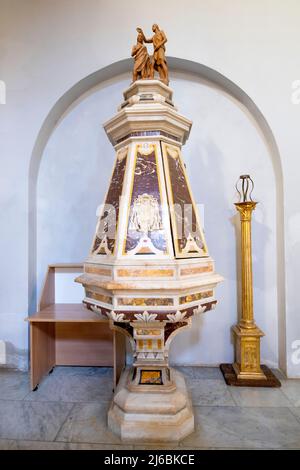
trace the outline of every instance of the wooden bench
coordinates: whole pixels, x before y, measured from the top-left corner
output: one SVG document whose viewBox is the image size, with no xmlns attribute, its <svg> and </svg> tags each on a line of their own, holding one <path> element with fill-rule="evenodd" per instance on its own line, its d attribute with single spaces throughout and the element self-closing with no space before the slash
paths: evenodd
<svg viewBox="0 0 300 470">
<path fill-rule="evenodd" d="M 116 386 L 126 361 L 126 344 L 125 337 L 119 333 L 110 329 L 108 320 L 103 319 L 93 312 L 89 310 L 81 303 L 55 303 L 55 297 L 56 273 L 64 271 L 75 274 L 83 271 L 83 266 L 79 264 L 58 264 L 49 266 L 41 296 L 38 311 L 26 319 L 30 326 L 30 369 L 31 389 L 35 390 L 45 375 L 51 372 L 56 365 L 89 366 L 109 366 L 114 368 L 114 387 Z"/>
</svg>

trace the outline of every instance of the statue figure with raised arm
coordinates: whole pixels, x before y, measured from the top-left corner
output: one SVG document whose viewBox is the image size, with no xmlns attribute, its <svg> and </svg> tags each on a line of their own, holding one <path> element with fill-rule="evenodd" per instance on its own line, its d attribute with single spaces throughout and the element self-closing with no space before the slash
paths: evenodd
<svg viewBox="0 0 300 470">
<path fill-rule="evenodd" d="M 165 56 L 165 43 L 167 42 L 167 38 L 164 32 L 160 30 L 158 24 L 153 24 L 152 29 L 154 33 L 153 37 L 149 39 L 144 38 L 144 43 L 153 43 L 154 50 L 153 57 L 153 66 L 156 71 L 158 71 L 160 80 L 167 85 L 169 84 L 168 71 L 168 67 L 167 62 Z"/>
<path fill-rule="evenodd" d="M 136 30 L 138 33 L 136 46 L 133 46 L 131 55 L 134 59 L 133 80 L 133 82 L 140 79 L 152 79 L 154 74 L 153 66 L 150 58 L 148 54 L 147 48 L 144 44 L 145 41 L 145 37 L 142 29 L 138 27 Z"/>
</svg>

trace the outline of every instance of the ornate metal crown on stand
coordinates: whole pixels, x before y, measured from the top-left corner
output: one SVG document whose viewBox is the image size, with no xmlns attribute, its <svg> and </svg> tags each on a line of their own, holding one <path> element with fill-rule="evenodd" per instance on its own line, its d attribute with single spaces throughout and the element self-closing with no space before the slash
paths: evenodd
<svg viewBox="0 0 300 470">
<path fill-rule="evenodd" d="M 214 263 L 209 255 L 195 202 L 192 195 L 181 154 L 181 147 L 189 136 L 192 122 L 178 112 L 172 101 L 172 89 L 166 84 L 168 80 L 166 70 L 161 68 L 162 80 L 147 79 L 137 80 L 124 92 L 124 100 L 115 116 L 103 125 L 116 153 L 114 168 L 102 212 L 99 218 L 90 254 L 84 265 L 84 273 L 77 279 L 85 288 L 84 303 L 91 309 L 108 317 L 112 328 L 116 328 L 129 338 L 133 351 L 134 360 L 132 368 L 124 371 L 114 396 L 108 417 L 109 427 L 125 441 L 177 441 L 194 430 L 194 419 L 183 377 L 169 366 L 168 359 L 169 344 L 176 334 L 190 326 L 194 313 L 210 311 L 216 304 L 214 289 L 222 279 L 214 270 Z M 133 50 L 133 54 L 143 53 L 148 70 L 153 71 L 143 43 L 145 38 L 139 27 L 138 43 Z M 154 25 L 155 36 L 163 37 L 158 27 Z M 162 54 L 158 54 L 155 60 L 162 65 Z M 136 62 L 135 77 L 139 72 L 140 62 Z"/>
</svg>

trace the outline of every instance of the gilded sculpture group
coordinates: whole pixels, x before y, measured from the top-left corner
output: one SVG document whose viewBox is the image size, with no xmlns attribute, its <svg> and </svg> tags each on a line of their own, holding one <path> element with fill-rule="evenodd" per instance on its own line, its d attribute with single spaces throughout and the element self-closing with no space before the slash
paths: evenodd
<svg viewBox="0 0 300 470">
<path fill-rule="evenodd" d="M 141 28 L 137 28 L 138 35 L 137 38 L 137 42 L 135 46 L 133 46 L 131 55 L 134 59 L 133 82 L 140 79 L 153 79 L 155 69 L 159 74 L 159 79 L 168 86 L 169 81 L 168 74 L 168 68 L 165 56 L 165 43 L 167 42 L 167 38 L 164 32 L 160 30 L 157 24 L 155 24 L 151 27 L 154 34 L 151 39 L 146 39 L 143 31 Z M 149 55 L 145 43 L 153 43 L 153 47 L 154 49 L 152 58 Z"/>
</svg>

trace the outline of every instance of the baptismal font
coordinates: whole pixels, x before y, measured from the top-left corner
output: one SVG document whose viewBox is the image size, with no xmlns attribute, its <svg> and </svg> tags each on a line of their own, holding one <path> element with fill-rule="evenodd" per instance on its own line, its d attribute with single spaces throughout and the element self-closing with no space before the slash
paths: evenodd
<svg viewBox="0 0 300 470">
<path fill-rule="evenodd" d="M 178 441 L 194 430 L 194 415 L 183 376 L 169 365 L 168 359 L 170 343 L 175 336 L 190 326 L 194 315 L 206 312 L 216 307 L 215 287 L 223 279 L 215 272 L 213 260 L 209 255 L 197 208 L 192 194 L 181 153 L 181 148 L 189 136 L 192 122 L 178 112 L 173 102 L 173 93 L 169 85 L 168 68 L 165 53 L 166 35 L 156 24 L 152 26 L 153 36 L 147 40 L 141 28 L 137 28 L 137 42 L 131 51 L 134 61 L 133 82 L 124 93 L 124 100 L 119 107 L 116 115 L 104 124 L 104 129 L 116 152 L 114 168 L 102 211 L 99 217 L 90 253 L 84 265 L 84 273 L 76 280 L 84 286 L 85 292 L 84 302 L 88 308 L 109 319 L 111 327 L 124 334 L 128 339 L 133 351 L 133 364 L 123 371 L 108 414 L 108 426 L 126 442 L 137 442 Z M 153 44 L 153 58 L 148 53 L 146 43 Z M 155 71 L 159 73 L 159 79 L 154 78 Z"/>
</svg>

